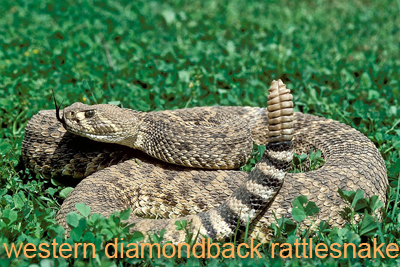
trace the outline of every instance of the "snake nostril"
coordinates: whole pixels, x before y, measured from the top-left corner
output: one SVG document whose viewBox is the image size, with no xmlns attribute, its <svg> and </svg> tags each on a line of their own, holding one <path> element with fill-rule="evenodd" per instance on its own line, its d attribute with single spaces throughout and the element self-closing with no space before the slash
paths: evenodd
<svg viewBox="0 0 400 267">
<path fill-rule="evenodd" d="M 66 112 L 64 116 L 65 116 L 65 118 L 69 119 L 73 119 L 75 116 L 75 112 L 73 111 L 70 111 Z"/>
</svg>

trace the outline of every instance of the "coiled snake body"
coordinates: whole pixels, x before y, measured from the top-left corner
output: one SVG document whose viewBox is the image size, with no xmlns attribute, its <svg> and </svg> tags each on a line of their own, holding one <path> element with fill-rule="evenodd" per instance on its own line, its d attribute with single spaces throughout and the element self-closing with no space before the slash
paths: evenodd
<svg viewBox="0 0 400 267">
<path fill-rule="evenodd" d="M 387 174 L 383 159 L 372 142 L 362 134 L 349 126 L 332 120 L 300 113 L 292 114 L 291 96 L 283 83 L 274 81 L 271 86 L 269 99 L 270 113 L 267 108 L 245 107 L 210 107 L 147 113 L 124 110 L 126 118 L 120 119 L 115 107 L 106 107 L 109 117 L 103 115 L 102 107 L 95 111 L 87 105 L 75 104 L 65 109 L 60 123 L 54 110 L 41 111 L 30 120 L 26 128 L 22 149 L 22 157 L 27 167 L 48 177 L 61 176 L 77 178 L 84 178 L 65 200 L 57 216 L 59 223 L 66 227 L 66 215 L 75 208 L 75 204 L 83 202 L 90 206 L 92 212 L 108 216 L 116 210 L 123 210 L 131 206 L 135 215 L 129 220 L 136 223 L 134 229 L 142 231 L 167 229 L 164 239 L 179 242 L 184 240 L 184 231 L 176 231 L 173 219 L 158 219 L 182 217 L 192 221 L 192 230 L 211 237 L 222 239 L 232 235 L 239 219 L 242 227 L 251 219 L 250 236 L 265 242 L 270 239 L 271 232 L 268 226 L 276 220 L 273 215 L 290 217 L 292 200 L 300 195 L 306 195 L 310 201 L 314 201 L 321 210 L 314 221 L 327 220 L 332 225 L 341 226 L 345 223 L 338 213 L 346 205 L 337 193 L 337 189 L 350 190 L 363 189 L 367 196 L 378 195 L 382 201 L 386 201 Z M 286 173 L 292 158 L 292 147 L 296 153 L 307 153 L 312 148 L 321 150 L 326 163 L 319 170 L 303 173 Z M 259 144 L 269 143 L 262 159 L 250 174 L 236 170 L 222 170 L 236 168 L 245 163 L 251 154 L 252 140 Z M 65 129 L 83 136 L 82 130 L 93 141 L 69 132 Z M 157 160 L 137 150 L 138 149 L 163 160 Z M 102 143 L 93 140 L 100 140 L 120 144 Z M 118 130 L 125 127 L 129 130 L 122 133 Z M 182 167 L 177 165 L 188 165 L 195 168 Z M 91 118 L 101 122 L 92 123 Z M 137 216 L 141 216 L 154 219 L 143 219 Z"/>
</svg>

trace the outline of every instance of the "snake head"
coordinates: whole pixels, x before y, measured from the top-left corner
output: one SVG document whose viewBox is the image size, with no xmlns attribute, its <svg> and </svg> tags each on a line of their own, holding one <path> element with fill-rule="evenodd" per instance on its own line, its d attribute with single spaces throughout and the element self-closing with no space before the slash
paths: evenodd
<svg viewBox="0 0 400 267">
<path fill-rule="evenodd" d="M 115 143 L 130 146 L 132 147 L 132 143 L 136 138 L 136 132 L 138 121 L 134 111 L 128 109 L 120 108 L 117 106 L 108 104 L 88 105 L 78 102 L 77 102 L 64 109 L 62 120 L 66 130 L 74 134 L 89 138 L 96 141 L 110 143 Z"/>
</svg>

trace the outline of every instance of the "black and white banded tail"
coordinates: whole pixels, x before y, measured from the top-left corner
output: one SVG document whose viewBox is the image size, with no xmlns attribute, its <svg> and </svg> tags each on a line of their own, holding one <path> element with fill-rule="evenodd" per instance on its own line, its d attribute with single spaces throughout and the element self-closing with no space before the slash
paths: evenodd
<svg viewBox="0 0 400 267">
<path fill-rule="evenodd" d="M 262 158 L 249 175 L 245 182 L 223 203 L 215 209 L 197 215 L 202 220 L 202 225 L 208 236 L 217 239 L 224 239 L 229 237 L 233 234 L 239 222 L 240 227 L 245 227 L 248 221 L 251 221 L 272 201 L 282 185 L 286 174 L 291 164 L 293 156 L 292 143 L 294 128 L 294 123 L 292 95 L 280 79 L 277 81 L 273 81 L 269 90 L 268 101 L 269 142 Z"/>
</svg>

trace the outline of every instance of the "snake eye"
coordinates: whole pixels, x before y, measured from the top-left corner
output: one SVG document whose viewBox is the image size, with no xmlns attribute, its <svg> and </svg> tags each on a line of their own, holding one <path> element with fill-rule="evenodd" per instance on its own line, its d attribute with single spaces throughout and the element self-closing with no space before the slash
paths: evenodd
<svg viewBox="0 0 400 267">
<path fill-rule="evenodd" d="M 90 118 L 94 116 L 95 112 L 94 110 L 89 110 L 85 112 L 85 116 L 86 118 Z"/>
</svg>

